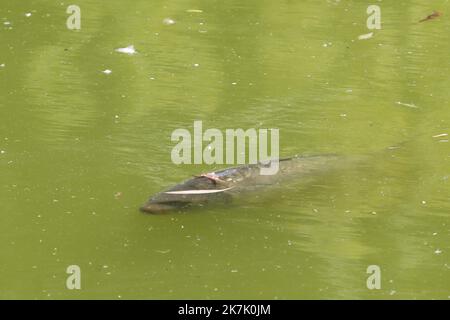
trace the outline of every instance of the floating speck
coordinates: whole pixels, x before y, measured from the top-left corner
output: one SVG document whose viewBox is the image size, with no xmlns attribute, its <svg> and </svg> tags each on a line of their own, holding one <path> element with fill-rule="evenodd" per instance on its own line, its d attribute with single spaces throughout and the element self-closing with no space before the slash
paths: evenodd
<svg viewBox="0 0 450 320">
<path fill-rule="evenodd" d="M 412 103 L 404 103 L 399 101 L 395 102 L 399 105 L 405 106 L 411 108 L 418 108 L 417 106 Z"/>
<path fill-rule="evenodd" d="M 421 202 L 424 206 L 427 202 L 423 200 L 423 201 Z"/>
<path fill-rule="evenodd" d="M 441 254 L 442 252 L 442 250 L 438 249 L 437 249 L 433 252 L 436 254 Z"/>
<path fill-rule="evenodd" d="M 6 21 L 2 24 L 7 25 L 11 25 L 11 22 L 7 21 Z"/>
<path fill-rule="evenodd" d="M 373 37 L 373 32 L 371 32 L 369 33 L 360 35 L 359 37 L 358 35 L 358 40 L 365 40 L 369 39 Z"/>
<path fill-rule="evenodd" d="M 190 9 L 186 10 L 186 12 L 191 13 L 202 13 L 203 11 L 204 10 L 196 9 Z"/>
<path fill-rule="evenodd" d="M 27 17 L 29 17 L 33 14 L 31 13 L 25 13 L 26 18 Z"/>
<path fill-rule="evenodd" d="M 134 45 L 130 45 L 128 46 L 123 48 L 119 48 L 115 49 L 116 52 L 123 53 L 127 54 L 132 55 L 138 52 L 135 49 Z"/>
<path fill-rule="evenodd" d="M 5 154 L 7 152 L 4 150 L 0 150 L 0 154 Z"/>
<path fill-rule="evenodd" d="M 196 63 L 192 65 L 195 67 L 199 67 L 199 65 L 200 64 Z"/>
<path fill-rule="evenodd" d="M 172 25 L 176 23 L 174 19 L 170 18 L 167 18 L 163 19 L 163 24 L 168 25 Z"/>
<path fill-rule="evenodd" d="M 111 74 L 112 72 L 112 70 L 108 69 L 106 69 L 102 71 L 102 73 L 107 74 Z"/>
<path fill-rule="evenodd" d="M 235 269 L 234 269 L 230 271 L 233 273 L 237 273 L 239 271 Z"/>
<path fill-rule="evenodd" d="M 436 138 L 448 136 L 448 134 L 446 133 L 441 133 L 443 134 L 438 134 L 431 137 Z"/>
<path fill-rule="evenodd" d="M 6 66 L 3 62 L 2 64 L 0 64 L 1 69 L 2 68 Z"/>
</svg>

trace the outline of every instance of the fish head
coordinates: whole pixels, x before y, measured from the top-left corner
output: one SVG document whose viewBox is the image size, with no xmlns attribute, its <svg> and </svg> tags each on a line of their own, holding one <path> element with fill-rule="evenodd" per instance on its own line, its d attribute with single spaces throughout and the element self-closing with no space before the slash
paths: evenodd
<svg viewBox="0 0 450 320">
<path fill-rule="evenodd" d="M 149 213 L 167 213 L 171 211 L 180 210 L 193 205 L 203 205 L 213 200 L 217 200 L 226 197 L 226 191 L 231 190 L 233 187 L 224 188 L 222 184 L 218 185 L 212 182 L 207 178 L 203 177 L 199 177 L 194 179 L 189 180 L 166 191 L 158 193 L 148 200 L 140 209 L 141 211 Z"/>
</svg>

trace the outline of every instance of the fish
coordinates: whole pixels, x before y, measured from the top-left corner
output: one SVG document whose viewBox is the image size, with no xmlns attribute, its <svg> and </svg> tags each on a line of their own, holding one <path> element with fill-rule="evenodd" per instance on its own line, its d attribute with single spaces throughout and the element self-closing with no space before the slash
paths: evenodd
<svg viewBox="0 0 450 320">
<path fill-rule="evenodd" d="M 442 13 L 441 13 L 437 11 L 433 11 L 433 13 L 429 15 L 425 18 L 419 21 L 420 22 L 428 21 L 429 20 L 442 16 Z"/>
<path fill-rule="evenodd" d="M 142 212 L 156 214 L 177 211 L 182 211 L 194 207 L 202 207 L 216 203 L 230 203 L 235 198 L 250 193 L 255 193 L 273 186 L 279 186 L 290 181 L 298 181 L 310 176 L 329 171 L 342 161 L 343 156 L 332 154 L 324 155 L 296 155 L 292 157 L 280 159 L 274 159 L 267 161 L 227 168 L 218 171 L 205 173 L 197 175 L 166 190 L 158 193 L 153 196 L 143 205 L 139 208 Z M 276 173 L 271 175 L 261 174 L 261 169 L 272 167 L 273 161 L 277 161 L 278 169 Z"/>
</svg>

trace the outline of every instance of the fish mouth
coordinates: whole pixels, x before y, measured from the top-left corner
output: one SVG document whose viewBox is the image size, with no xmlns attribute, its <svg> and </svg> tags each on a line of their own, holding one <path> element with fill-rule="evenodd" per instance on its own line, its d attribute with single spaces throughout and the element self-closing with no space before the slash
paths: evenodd
<svg viewBox="0 0 450 320">
<path fill-rule="evenodd" d="M 149 202 L 140 207 L 140 211 L 146 213 L 157 214 L 161 214 L 168 213 L 177 209 L 179 209 L 183 206 L 179 203 L 155 203 Z"/>
</svg>

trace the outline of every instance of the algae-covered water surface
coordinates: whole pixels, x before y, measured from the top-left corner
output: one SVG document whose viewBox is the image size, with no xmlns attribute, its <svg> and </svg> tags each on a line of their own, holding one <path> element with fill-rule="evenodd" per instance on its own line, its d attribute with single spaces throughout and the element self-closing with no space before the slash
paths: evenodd
<svg viewBox="0 0 450 320">
<path fill-rule="evenodd" d="M 450 299 L 450 111 L 450 41 L 450 5 L 448 1 L 290 1 L 109 1 L 79 0 L 75 3 L 1 0 L 0 13 L 0 299 Z M 342 165 L 320 162 L 316 171 L 271 183 L 267 188 L 252 190 L 235 199 L 155 215 L 138 211 L 150 196 L 197 176 L 220 189 L 221 179 L 211 173 L 233 165 L 209 162 L 192 154 L 192 164 L 174 162 L 174 132 L 191 133 L 194 151 L 194 125 L 201 122 L 203 134 L 210 128 L 223 135 L 224 150 L 227 129 L 278 132 L 279 156 L 306 155 L 338 155 L 344 158 Z M 202 157 L 210 151 L 203 140 Z"/>
</svg>

